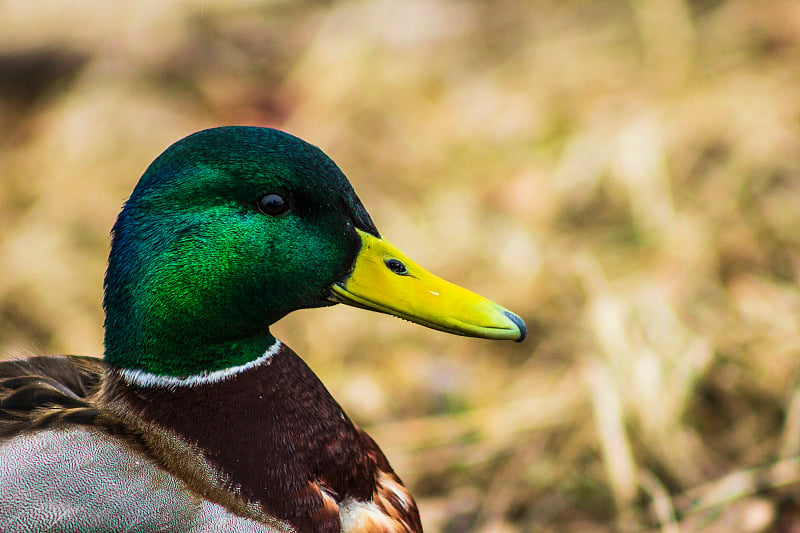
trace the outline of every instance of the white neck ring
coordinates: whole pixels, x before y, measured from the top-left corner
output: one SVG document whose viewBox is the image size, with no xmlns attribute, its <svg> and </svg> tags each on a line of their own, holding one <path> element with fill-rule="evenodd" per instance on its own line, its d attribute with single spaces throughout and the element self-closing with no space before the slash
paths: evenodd
<svg viewBox="0 0 800 533">
<path fill-rule="evenodd" d="M 236 375 L 263 364 L 270 364 L 271 360 L 277 353 L 282 345 L 280 341 L 276 339 L 275 343 L 268 348 L 262 356 L 243 364 L 209 372 L 202 372 L 181 377 L 156 374 L 137 369 L 119 369 L 120 376 L 129 384 L 149 388 L 162 387 L 167 388 L 190 387 L 218 383 L 226 380 Z"/>
</svg>

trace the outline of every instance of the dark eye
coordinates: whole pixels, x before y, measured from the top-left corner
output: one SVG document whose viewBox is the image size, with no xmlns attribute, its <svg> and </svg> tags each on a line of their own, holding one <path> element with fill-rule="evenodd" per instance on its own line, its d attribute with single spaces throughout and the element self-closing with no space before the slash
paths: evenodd
<svg viewBox="0 0 800 533">
<path fill-rule="evenodd" d="M 289 208 L 289 204 L 283 195 L 276 193 L 268 193 L 259 198 L 257 205 L 260 212 L 267 215 L 276 216 L 285 213 Z"/>
</svg>

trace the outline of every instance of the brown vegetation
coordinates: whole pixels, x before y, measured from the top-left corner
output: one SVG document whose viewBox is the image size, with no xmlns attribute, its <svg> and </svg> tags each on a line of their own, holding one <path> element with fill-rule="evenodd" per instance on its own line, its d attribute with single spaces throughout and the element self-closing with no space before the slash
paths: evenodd
<svg viewBox="0 0 800 533">
<path fill-rule="evenodd" d="M 308 361 L 356 421 L 369 428 L 417 496 L 428 531 L 793 531 L 800 526 L 800 290 L 800 4 L 789 0 L 610 1 L 574 0 L 273 2 L 187 0 L 179 2 L 13 2 L 0 5 L 0 354 L 102 353 L 101 285 L 110 228 L 119 207 L 148 162 L 172 141 L 204 126 L 238 123 L 278 126 L 322 147 L 347 173 L 381 231 L 431 270 L 495 299 L 526 318 L 533 334 L 521 345 L 458 338 L 344 306 L 294 314 L 274 330 Z"/>
</svg>

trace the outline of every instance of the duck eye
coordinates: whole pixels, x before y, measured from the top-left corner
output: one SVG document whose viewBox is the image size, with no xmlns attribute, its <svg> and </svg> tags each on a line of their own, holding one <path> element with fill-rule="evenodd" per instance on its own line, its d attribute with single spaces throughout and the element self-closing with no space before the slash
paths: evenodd
<svg viewBox="0 0 800 533">
<path fill-rule="evenodd" d="M 289 204 L 285 197 L 277 193 L 269 193 L 260 197 L 257 203 L 258 208 L 261 213 L 272 216 L 276 216 L 285 213 L 289 208 Z"/>
<path fill-rule="evenodd" d="M 394 273 L 400 275 L 407 275 L 408 271 L 405 265 L 400 261 L 396 259 L 389 259 L 385 261 L 385 265 Z"/>
</svg>

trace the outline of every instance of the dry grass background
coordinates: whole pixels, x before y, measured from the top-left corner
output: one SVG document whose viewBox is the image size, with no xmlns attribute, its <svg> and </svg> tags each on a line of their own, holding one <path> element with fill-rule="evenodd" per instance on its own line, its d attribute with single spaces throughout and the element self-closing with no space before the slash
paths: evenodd
<svg viewBox="0 0 800 533">
<path fill-rule="evenodd" d="M 521 345 L 457 338 L 344 306 L 294 314 L 274 329 L 312 365 L 353 418 L 370 430 L 418 497 L 427 531 L 713 531 L 797 531 L 800 526 L 800 290 L 800 4 L 791 0 L 529 1 L 386 0 L 337 2 L 99 1 L 0 2 L 0 354 L 101 353 L 101 285 L 110 228 L 120 205 L 149 161 L 171 142 L 200 127 L 236 123 L 278 126 L 321 146 L 344 168 L 382 232 L 433 271 L 494 298 L 525 317 L 533 334 Z"/>
</svg>

